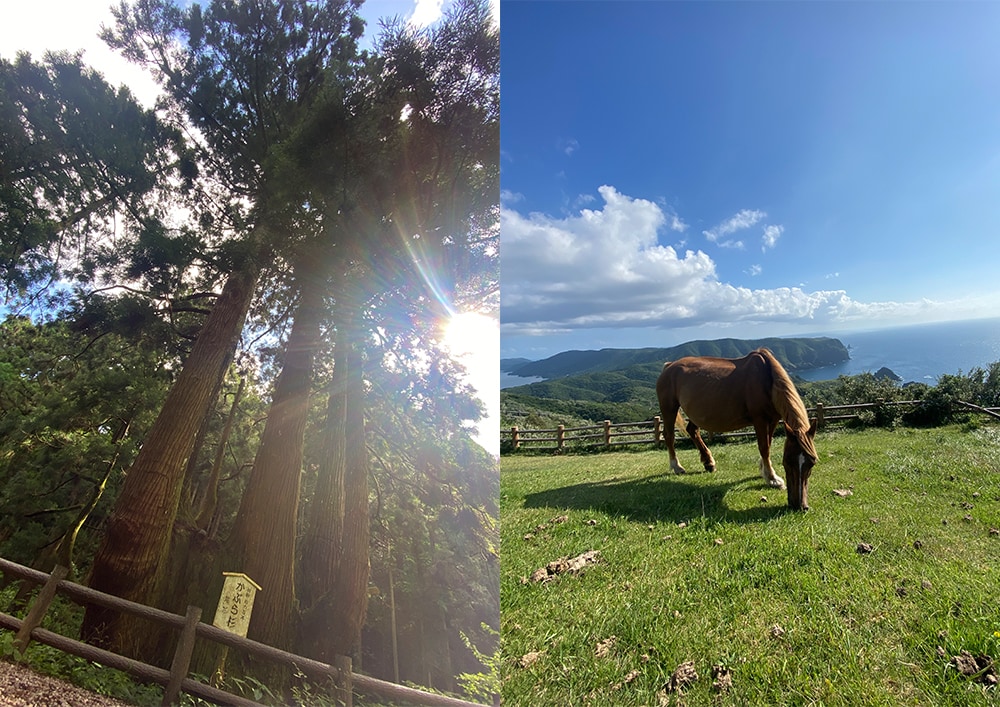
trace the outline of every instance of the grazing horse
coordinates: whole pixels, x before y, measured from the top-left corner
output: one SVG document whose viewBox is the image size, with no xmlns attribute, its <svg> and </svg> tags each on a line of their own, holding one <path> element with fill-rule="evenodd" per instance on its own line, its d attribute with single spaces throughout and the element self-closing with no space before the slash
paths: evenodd
<svg viewBox="0 0 1000 707">
<path fill-rule="evenodd" d="M 804 404 L 788 374 L 769 350 L 761 348 L 742 358 L 687 357 L 665 364 L 656 385 L 671 468 L 678 474 L 686 472 L 677 460 L 674 444 L 674 419 L 680 428 L 685 428 L 679 412 L 682 408 L 689 420 L 686 430 L 700 452 L 701 460 L 707 471 L 715 471 L 715 461 L 699 433 L 699 427 L 714 432 L 727 432 L 753 425 L 761 458 L 760 469 L 765 482 L 776 488 L 785 488 L 785 483 L 775 472 L 770 463 L 770 444 L 779 420 L 784 422 L 786 438 L 782 461 L 788 480 L 788 507 L 798 510 L 808 510 L 807 485 L 809 476 L 818 459 L 813 440 L 817 424 L 815 420 L 810 424 Z"/>
</svg>

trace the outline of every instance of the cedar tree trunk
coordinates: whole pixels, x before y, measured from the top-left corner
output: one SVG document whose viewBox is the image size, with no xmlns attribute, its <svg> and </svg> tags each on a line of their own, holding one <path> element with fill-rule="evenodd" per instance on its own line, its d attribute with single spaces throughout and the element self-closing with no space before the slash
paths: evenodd
<svg viewBox="0 0 1000 707">
<path fill-rule="evenodd" d="M 178 505 L 188 460 L 201 424 L 212 403 L 212 397 L 233 356 L 258 279 L 259 267 L 252 258 L 230 275 L 164 404 L 127 475 L 121 493 L 107 522 L 106 531 L 95 558 L 89 581 L 92 588 L 137 602 L 155 604 Z M 147 629 L 138 620 L 92 604 L 87 607 L 81 631 L 85 640 L 126 655 L 139 655 Z"/>
</svg>

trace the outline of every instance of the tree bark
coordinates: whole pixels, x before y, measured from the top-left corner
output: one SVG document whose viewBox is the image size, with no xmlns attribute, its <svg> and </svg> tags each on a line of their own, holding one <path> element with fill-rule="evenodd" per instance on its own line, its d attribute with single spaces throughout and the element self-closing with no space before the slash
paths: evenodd
<svg viewBox="0 0 1000 707">
<path fill-rule="evenodd" d="M 345 432 L 347 368 L 349 357 L 344 351 L 346 338 L 341 334 L 335 347 L 336 362 L 330 386 L 325 426 L 321 440 L 317 482 L 309 512 L 308 526 L 302 544 L 301 561 L 298 573 L 301 614 L 299 625 L 299 648 L 306 656 L 332 664 L 334 656 L 327 651 L 329 636 L 332 630 L 329 619 L 335 602 L 331 590 L 337 578 L 342 548 L 341 543 L 344 519 Z"/>
<path fill-rule="evenodd" d="M 294 599 L 294 562 L 304 438 L 311 389 L 313 361 L 317 344 L 323 294 L 322 288 L 307 278 L 302 278 L 300 299 L 286 346 L 283 367 L 276 383 L 274 395 L 260 445 L 229 542 L 231 571 L 244 572 L 262 587 L 255 600 L 248 634 L 249 638 L 283 649 L 290 648 Z"/>
<path fill-rule="evenodd" d="M 199 529 L 207 533 L 218 504 L 218 488 L 226 449 L 240 401 L 246 384 L 246 376 L 241 376 L 236 392 L 219 441 L 211 470 L 205 486 L 197 505 L 198 510 L 193 524 Z"/>
<path fill-rule="evenodd" d="M 176 517 L 188 459 L 191 455 L 199 428 L 212 403 L 212 397 L 233 356 L 258 280 L 260 267 L 251 257 L 230 275 L 163 406 L 128 473 L 120 495 L 108 520 L 104 537 L 95 558 L 89 581 L 90 587 L 137 602 L 155 604 L 173 524 Z M 125 655 L 140 657 L 145 629 L 137 620 L 96 605 L 88 605 L 80 632 L 85 640 Z"/>
<path fill-rule="evenodd" d="M 349 655 L 352 648 L 360 638 L 368 604 L 368 586 L 370 571 L 369 545 L 370 539 L 369 514 L 369 462 L 364 425 L 365 403 L 362 360 L 365 334 L 360 305 L 348 307 L 347 346 L 347 412 L 345 426 L 345 437 L 348 442 L 345 455 L 344 498 L 344 519 L 341 546 L 341 556 L 336 579 L 331 589 L 331 595 L 335 598 L 327 649 L 329 655 Z"/>
</svg>

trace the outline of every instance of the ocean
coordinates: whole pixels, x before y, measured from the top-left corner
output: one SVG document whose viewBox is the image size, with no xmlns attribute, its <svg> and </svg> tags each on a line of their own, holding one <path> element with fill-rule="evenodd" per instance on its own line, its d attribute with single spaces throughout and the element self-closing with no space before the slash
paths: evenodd
<svg viewBox="0 0 1000 707">
<path fill-rule="evenodd" d="M 812 335 L 836 338 L 849 347 L 851 359 L 836 366 L 795 372 L 802 378 L 810 381 L 834 379 L 841 375 L 853 375 L 865 372 L 875 372 L 886 366 L 907 382 L 914 381 L 934 384 L 942 374 L 967 373 L 975 367 L 986 368 L 992 363 L 1000 360 L 1000 319 L 973 320 L 916 325 L 867 331 L 818 333 Z M 527 384 L 543 379 L 518 377 L 501 372 L 501 388 Z"/>
<path fill-rule="evenodd" d="M 832 333 L 827 335 L 838 339 L 849 347 L 851 360 L 836 366 L 797 372 L 802 378 L 812 381 L 833 379 L 841 375 L 854 375 L 868 371 L 873 373 L 886 366 L 907 382 L 914 381 L 932 384 L 943 374 L 967 373 L 977 367 L 985 369 L 992 363 L 1000 360 L 1000 319 L 982 319 L 908 326 L 852 333 Z"/>
</svg>

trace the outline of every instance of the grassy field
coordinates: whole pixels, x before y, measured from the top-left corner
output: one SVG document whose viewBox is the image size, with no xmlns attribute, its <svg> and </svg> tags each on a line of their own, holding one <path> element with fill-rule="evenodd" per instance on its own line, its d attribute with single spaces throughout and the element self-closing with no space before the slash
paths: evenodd
<svg viewBox="0 0 1000 707">
<path fill-rule="evenodd" d="M 694 474 L 669 475 L 666 451 L 625 452 L 576 456 L 504 456 L 501 461 L 502 655 L 504 705 L 1000 705 L 1000 691 L 985 680 L 996 669 L 965 677 L 950 660 L 963 651 L 1000 661 L 1000 507 L 1000 426 L 984 423 L 981 427 L 821 432 L 817 439 L 820 461 L 811 477 L 809 513 L 786 512 L 786 492 L 765 487 L 757 472 L 756 445 L 752 442 L 713 445 L 719 472 L 703 473 L 694 450 L 680 450 L 680 461 Z M 597 550 L 597 563 L 535 582 L 531 575 L 551 561 Z M 699 676 L 686 684 L 672 677 L 684 662 Z M 781 439 L 771 457 L 779 463 Z"/>
</svg>

